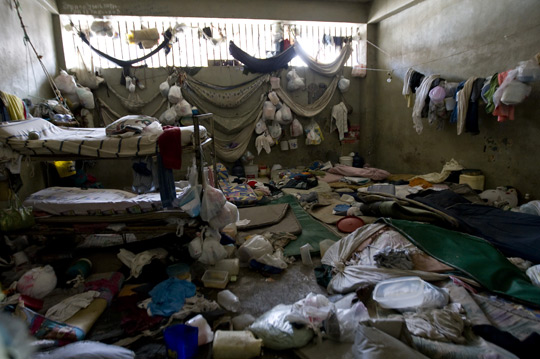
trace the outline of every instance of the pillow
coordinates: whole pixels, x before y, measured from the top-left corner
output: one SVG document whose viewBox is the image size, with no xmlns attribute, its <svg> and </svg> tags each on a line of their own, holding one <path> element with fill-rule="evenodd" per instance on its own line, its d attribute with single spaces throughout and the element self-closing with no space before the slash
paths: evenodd
<svg viewBox="0 0 540 359">
<path fill-rule="evenodd" d="M 141 134 L 145 128 L 152 124 L 154 121 L 158 121 L 156 118 L 148 116 L 142 115 L 127 115 L 115 121 L 107 126 L 105 130 L 107 136 L 116 136 L 125 134 L 129 132 L 136 134 Z"/>
</svg>

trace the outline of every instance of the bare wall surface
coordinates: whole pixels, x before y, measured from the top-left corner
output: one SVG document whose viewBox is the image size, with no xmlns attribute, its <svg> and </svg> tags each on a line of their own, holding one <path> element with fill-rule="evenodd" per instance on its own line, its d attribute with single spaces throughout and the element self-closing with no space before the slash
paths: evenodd
<svg viewBox="0 0 540 359">
<path fill-rule="evenodd" d="M 0 1 L 0 30 L 2 37 L 0 48 L 1 59 L 0 64 L 0 90 L 17 96 L 21 98 L 28 98 L 35 103 L 40 102 L 45 98 L 51 98 L 53 94 L 43 70 L 30 46 L 23 41 L 24 35 L 13 1 L 4 0 Z M 56 73 L 55 42 L 53 32 L 52 18 L 50 13 L 39 1 L 19 0 L 23 20 L 29 37 L 39 54 L 46 69 L 53 77 Z M 41 173 L 41 166 L 37 163 L 26 163 L 22 164 L 21 175 L 24 184 L 19 194 L 22 199 L 29 194 L 43 187 L 44 182 Z"/>
<path fill-rule="evenodd" d="M 508 0 L 433 0 L 422 2 L 380 22 L 376 44 L 390 55 L 378 51 L 376 67 L 394 70 L 392 83 L 386 83 L 386 73 L 377 71 L 376 98 L 374 104 L 374 117 L 369 119 L 376 123 L 375 152 L 377 165 L 394 173 L 417 173 L 440 172 L 444 164 L 453 158 L 467 168 L 481 169 L 486 177 L 486 188 L 507 185 L 515 186 L 521 193 L 531 193 L 535 199 L 540 199 L 540 191 L 538 187 L 540 172 L 536 153 L 540 136 L 539 108 L 540 83 L 532 83 L 533 90 L 528 99 L 515 107 L 515 121 L 498 123 L 495 117 L 485 113 L 484 106 L 480 106 L 480 134 L 475 136 L 467 133 L 458 136 L 455 124 L 446 123 L 442 130 L 438 130 L 424 119 L 424 130 L 420 136 L 413 129 L 412 108 L 408 108 L 402 95 L 403 77 L 409 66 L 426 75 L 437 74 L 450 81 L 463 81 L 472 76 L 485 77 L 514 68 L 522 61 L 532 59 L 540 50 L 540 6 L 537 0 L 512 1 Z"/>
<path fill-rule="evenodd" d="M 92 2 L 81 0 L 57 0 L 60 14 L 83 14 L 107 16 L 112 15 L 159 16 L 234 18 L 246 18 L 280 20 L 328 21 L 337 22 L 353 22 L 366 23 L 369 11 L 369 4 L 365 2 L 337 1 L 278 0 L 274 1 L 250 0 L 238 0 L 218 1 L 214 0 L 182 1 L 157 0 L 151 1 L 132 1 L 124 0 Z"/>
</svg>

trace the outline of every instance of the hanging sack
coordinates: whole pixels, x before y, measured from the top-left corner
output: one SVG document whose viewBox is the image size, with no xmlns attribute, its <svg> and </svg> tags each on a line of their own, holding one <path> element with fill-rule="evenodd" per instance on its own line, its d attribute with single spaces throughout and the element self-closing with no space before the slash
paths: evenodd
<svg viewBox="0 0 540 359">
<path fill-rule="evenodd" d="M 281 137 L 282 131 L 281 125 L 276 121 L 274 119 L 271 124 L 269 128 L 269 132 L 272 138 L 274 139 L 278 139 Z"/>
<path fill-rule="evenodd" d="M 227 202 L 225 197 L 222 191 L 216 188 L 212 187 L 209 183 L 208 178 L 204 178 L 204 188 L 200 214 L 202 220 L 207 222 L 212 219 L 220 213 L 224 207 L 225 203 Z"/>
<path fill-rule="evenodd" d="M 280 101 L 278 96 L 275 91 L 271 91 L 270 93 L 269 91 L 268 97 L 271 102 L 273 105 L 277 106 Z"/>
<path fill-rule="evenodd" d="M 269 120 L 273 120 L 275 115 L 276 110 L 276 106 L 271 103 L 273 102 L 267 101 L 266 100 L 263 106 L 263 115 L 264 119 Z"/>
<path fill-rule="evenodd" d="M 341 93 L 344 93 L 348 91 L 350 84 L 350 80 L 342 76 L 341 77 L 338 83 L 338 87 Z"/>
<path fill-rule="evenodd" d="M 291 137 L 297 137 L 303 134 L 303 129 L 302 125 L 299 120 L 295 118 L 292 122 L 290 126 L 290 129 Z"/>
<path fill-rule="evenodd" d="M 310 123 L 306 128 L 305 130 L 306 134 L 306 145 L 319 145 L 324 139 L 320 127 L 315 120 L 312 119 Z"/>
<path fill-rule="evenodd" d="M 183 98 L 180 87 L 176 85 L 172 85 L 174 86 L 171 86 L 168 92 L 168 98 L 169 102 L 176 104 L 176 103 L 180 102 Z"/>
<path fill-rule="evenodd" d="M 174 106 L 176 112 L 179 117 L 181 117 L 192 116 L 192 112 L 191 105 L 184 99 L 181 100 L 181 101 Z"/>
<path fill-rule="evenodd" d="M 288 81 L 287 85 L 287 89 L 292 92 L 305 87 L 305 85 L 304 80 L 297 75 L 295 69 L 293 69 L 287 73 L 287 77 Z"/>
<path fill-rule="evenodd" d="M 161 94 L 164 98 L 168 98 L 168 95 L 170 87 L 167 81 L 163 81 L 159 86 L 159 90 Z"/>
<path fill-rule="evenodd" d="M 5 232 L 15 231 L 21 229 L 27 228 L 33 226 L 35 222 L 34 217 L 32 213 L 32 207 L 27 207 L 23 206 L 19 198 L 14 192 L 10 190 L 9 195 L 9 207 L 0 211 L 0 231 Z"/>
<path fill-rule="evenodd" d="M 89 70 L 85 63 L 79 48 L 77 48 L 78 58 L 78 67 L 71 70 L 75 75 L 78 83 L 83 86 L 94 90 L 98 89 L 99 85 L 104 82 L 104 78 L 97 76 L 93 71 L 94 66 L 93 65 L 93 58 L 91 55 L 91 65 Z"/>
<path fill-rule="evenodd" d="M 175 122 L 178 116 L 175 109 L 176 106 L 175 106 L 168 109 L 162 113 L 159 119 L 159 122 L 165 125 L 174 125 Z"/>
</svg>

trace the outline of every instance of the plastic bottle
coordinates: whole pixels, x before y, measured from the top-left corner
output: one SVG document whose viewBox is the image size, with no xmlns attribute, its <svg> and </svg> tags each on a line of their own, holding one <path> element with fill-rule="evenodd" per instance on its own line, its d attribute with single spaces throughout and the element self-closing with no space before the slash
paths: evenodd
<svg viewBox="0 0 540 359">
<path fill-rule="evenodd" d="M 217 301 L 221 306 L 227 310 L 234 312 L 238 312 L 240 308 L 240 301 L 238 297 L 233 293 L 229 290 L 221 290 L 217 295 Z"/>
<path fill-rule="evenodd" d="M 314 248 L 308 243 L 300 247 L 300 251 L 301 255 L 302 263 L 307 266 L 312 266 L 313 264 L 311 257 L 311 253 L 309 252 Z"/>
<path fill-rule="evenodd" d="M 247 359 L 257 357 L 261 354 L 262 339 L 256 339 L 251 331 L 226 331 L 218 330 L 215 334 L 212 351 L 213 351 L 213 359 Z"/>
</svg>

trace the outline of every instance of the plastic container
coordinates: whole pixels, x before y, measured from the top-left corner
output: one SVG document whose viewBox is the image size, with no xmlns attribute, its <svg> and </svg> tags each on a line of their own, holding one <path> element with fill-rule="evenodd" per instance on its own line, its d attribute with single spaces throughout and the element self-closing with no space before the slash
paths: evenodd
<svg viewBox="0 0 540 359">
<path fill-rule="evenodd" d="M 217 288 L 222 289 L 226 287 L 228 283 L 229 279 L 229 275 L 227 271 L 211 270 L 206 270 L 202 277 L 203 282 L 205 287 L 210 288 Z"/>
<path fill-rule="evenodd" d="M 70 267 L 68 269 L 66 273 L 66 278 L 69 280 L 75 278 L 80 275 L 82 278 L 86 278 L 89 275 L 92 268 L 92 263 L 89 259 L 85 258 L 81 258 Z"/>
<path fill-rule="evenodd" d="M 194 327 L 198 327 L 198 345 L 200 346 L 209 343 L 213 341 L 214 334 L 205 318 L 199 314 L 186 322 L 185 324 Z"/>
<path fill-rule="evenodd" d="M 223 259 L 217 262 L 214 267 L 215 270 L 223 271 L 227 271 L 229 273 L 229 277 L 233 276 L 237 276 L 239 273 L 239 259 L 237 258 L 233 258 L 229 259 Z"/>
<path fill-rule="evenodd" d="M 218 330 L 215 334 L 213 345 L 213 359 L 248 359 L 260 356 L 261 353 L 262 339 L 256 339 L 251 331 L 226 331 Z"/>
<path fill-rule="evenodd" d="M 308 243 L 300 247 L 300 251 L 302 262 L 304 265 L 308 266 L 312 266 L 313 264 L 310 251 L 313 250 L 313 247 Z"/>
<path fill-rule="evenodd" d="M 165 329 L 163 334 L 167 350 L 167 356 L 170 358 L 176 358 L 181 359 L 194 358 L 198 350 L 198 328 L 191 326 L 182 324 L 178 324 Z"/>
<path fill-rule="evenodd" d="M 373 291 L 373 298 L 381 307 L 386 308 L 400 309 L 401 308 L 418 307 L 423 303 L 424 295 L 424 286 L 425 282 L 419 277 L 401 277 L 399 278 L 391 279 L 380 282 L 376 285 Z"/>
<path fill-rule="evenodd" d="M 330 247 L 336 242 L 330 239 L 325 239 L 319 243 L 320 251 L 321 258 L 322 258 L 328 249 Z"/>
<path fill-rule="evenodd" d="M 351 156 L 341 156 L 339 159 L 340 164 L 348 166 L 352 166 L 353 162 L 353 157 Z"/>
<path fill-rule="evenodd" d="M 256 178 L 258 174 L 258 165 L 247 165 L 244 167 L 246 178 Z"/>
<path fill-rule="evenodd" d="M 241 309 L 241 304 L 239 298 L 233 293 L 229 290 L 222 290 L 224 291 L 220 291 L 217 295 L 217 302 L 224 308 L 229 311 L 233 312 L 237 312 Z"/>
</svg>

